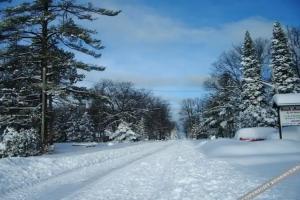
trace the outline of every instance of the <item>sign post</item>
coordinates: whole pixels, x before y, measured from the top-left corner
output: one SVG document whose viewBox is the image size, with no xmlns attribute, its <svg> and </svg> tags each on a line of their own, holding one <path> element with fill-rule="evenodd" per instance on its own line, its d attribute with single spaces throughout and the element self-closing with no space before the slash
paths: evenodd
<svg viewBox="0 0 300 200">
<path fill-rule="evenodd" d="M 273 99 L 274 103 L 277 108 L 278 115 L 279 131 L 279 138 L 282 139 L 282 132 L 284 127 L 296 126 L 300 126 L 300 94 L 294 94 L 290 93 L 292 94 L 278 94 L 274 95 Z"/>
<path fill-rule="evenodd" d="M 285 126 L 296 126 L 300 125 L 300 106 L 282 106 L 280 110 L 280 114 L 283 128 Z"/>
<path fill-rule="evenodd" d="M 279 131 L 279 138 L 282 139 L 282 127 L 281 120 L 280 111 L 280 107 L 277 107 L 278 117 Z"/>
</svg>

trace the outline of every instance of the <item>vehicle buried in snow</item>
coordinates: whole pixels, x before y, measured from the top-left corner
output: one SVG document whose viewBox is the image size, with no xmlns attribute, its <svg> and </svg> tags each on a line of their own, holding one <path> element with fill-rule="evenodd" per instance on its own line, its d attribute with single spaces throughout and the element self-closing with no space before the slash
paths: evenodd
<svg viewBox="0 0 300 200">
<path fill-rule="evenodd" d="M 278 138 L 278 131 L 276 128 L 268 127 L 254 127 L 250 128 L 243 128 L 238 130 L 235 135 L 235 138 L 239 140 L 246 141 L 258 141 L 270 139 L 274 139 Z"/>
</svg>

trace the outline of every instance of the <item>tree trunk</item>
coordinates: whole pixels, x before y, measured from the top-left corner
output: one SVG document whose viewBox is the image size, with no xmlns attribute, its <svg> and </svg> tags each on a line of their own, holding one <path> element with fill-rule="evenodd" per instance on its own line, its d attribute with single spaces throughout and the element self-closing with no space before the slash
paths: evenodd
<svg viewBox="0 0 300 200">
<path fill-rule="evenodd" d="M 41 59 L 42 79 L 42 97 L 41 101 L 42 105 L 41 134 L 41 138 L 43 146 L 44 148 L 48 143 L 48 139 L 47 122 L 47 118 L 46 120 L 47 114 L 47 70 L 48 64 L 47 59 L 48 49 L 47 51 L 48 45 L 48 18 L 47 20 L 49 13 L 49 4 L 48 0 L 43 0 L 43 13 L 42 28 L 41 49 Z"/>
</svg>

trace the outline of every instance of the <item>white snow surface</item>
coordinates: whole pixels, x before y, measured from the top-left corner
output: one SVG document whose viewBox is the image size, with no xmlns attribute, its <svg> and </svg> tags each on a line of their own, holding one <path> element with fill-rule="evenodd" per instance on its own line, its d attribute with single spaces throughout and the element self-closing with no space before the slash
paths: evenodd
<svg viewBox="0 0 300 200">
<path fill-rule="evenodd" d="M 5 144 L 4 144 L 0 142 L 0 150 L 5 150 L 6 147 Z"/>
<path fill-rule="evenodd" d="M 274 95 L 273 100 L 275 104 L 279 106 L 292 105 L 300 105 L 300 93 L 289 93 L 287 94 L 278 94 Z"/>
<path fill-rule="evenodd" d="M 295 140 L 300 141 L 300 126 L 286 126 L 288 127 L 283 127 L 282 130 L 282 138 L 284 139 Z"/>
<path fill-rule="evenodd" d="M 236 132 L 235 137 L 237 139 L 243 138 L 252 139 L 266 139 L 279 138 L 279 134 L 277 129 L 270 127 L 255 127 L 253 128 L 244 128 L 240 129 Z"/>
<path fill-rule="evenodd" d="M 35 157 L 21 158 L 5 158 L 0 160 L 0 199 L 19 199 L 41 200 L 46 199 L 83 200 L 88 199 L 123 200 L 139 200 L 143 199 L 156 200 L 187 200 L 236 199 L 247 192 L 283 170 L 289 165 L 293 165 L 300 162 L 299 142 L 272 140 L 253 143 L 247 143 L 234 140 L 203 140 L 198 141 L 178 140 L 160 142 L 145 142 L 109 145 L 102 144 L 89 148 L 82 146 L 72 146 L 72 144 L 58 144 L 54 154 Z M 274 189 L 261 195 L 258 199 L 300 199 L 300 194 L 293 190 L 300 187 L 299 177 L 286 181 L 284 187 Z M 239 156 L 243 156 L 251 162 L 252 156 L 262 156 L 266 156 L 264 166 L 253 161 L 253 165 L 241 165 L 233 159 L 242 160 Z M 278 157 L 278 167 L 272 161 L 272 156 Z M 220 148 L 223 144 L 223 150 L 211 151 Z M 279 158 L 288 157 L 282 161 Z M 284 145 L 280 148 L 276 149 L 279 145 Z M 238 154 L 230 153 L 238 151 Z M 294 184 L 291 188 L 289 184 Z M 258 148 L 260 143 L 262 147 Z"/>
<path fill-rule="evenodd" d="M 241 138 L 248 139 L 279 139 L 279 130 L 275 128 L 269 127 L 254 127 L 252 128 L 243 128 L 238 130 L 235 135 L 235 139 L 239 139 L 238 140 Z M 293 140 L 300 141 L 300 126 L 290 126 L 286 127 L 283 127 L 282 130 L 282 138 L 285 140 Z"/>
<path fill-rule="evenodd" d="M 300 141 L 292 140 L 268 140 L 252 142 L 247 142 L 230 139 L 218 139 L 209 141 L 201 142 L 198 146 L 201 152 L 211 159 L 221 160 L 231 164 L 237 170 L 245 175 L 249 176 L 253 179 L 257 178 L 259 184 L 253 187 L 253 189 L 275 177 L 280 175 L 289 169 L 297 165 L 300 165 Z M 300 199 L 300 171 L 282 181 L 277 185 L 264 193 L 265 196 L 260 196 L 254 199 L 275 199 L 296 200 Z"/>
</svg>

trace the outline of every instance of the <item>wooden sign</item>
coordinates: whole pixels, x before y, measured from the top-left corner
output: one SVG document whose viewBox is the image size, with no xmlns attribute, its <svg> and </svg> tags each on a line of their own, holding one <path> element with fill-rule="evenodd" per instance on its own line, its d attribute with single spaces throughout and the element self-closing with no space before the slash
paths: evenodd
<svg viewBox="0 0 300 200">
<path fill-rule="evenodd" d="M 280 108 L 280 119 L 282 127 L 289 126 L 300 126 L 300 106 L 285 106 Z"/>
</svg>

